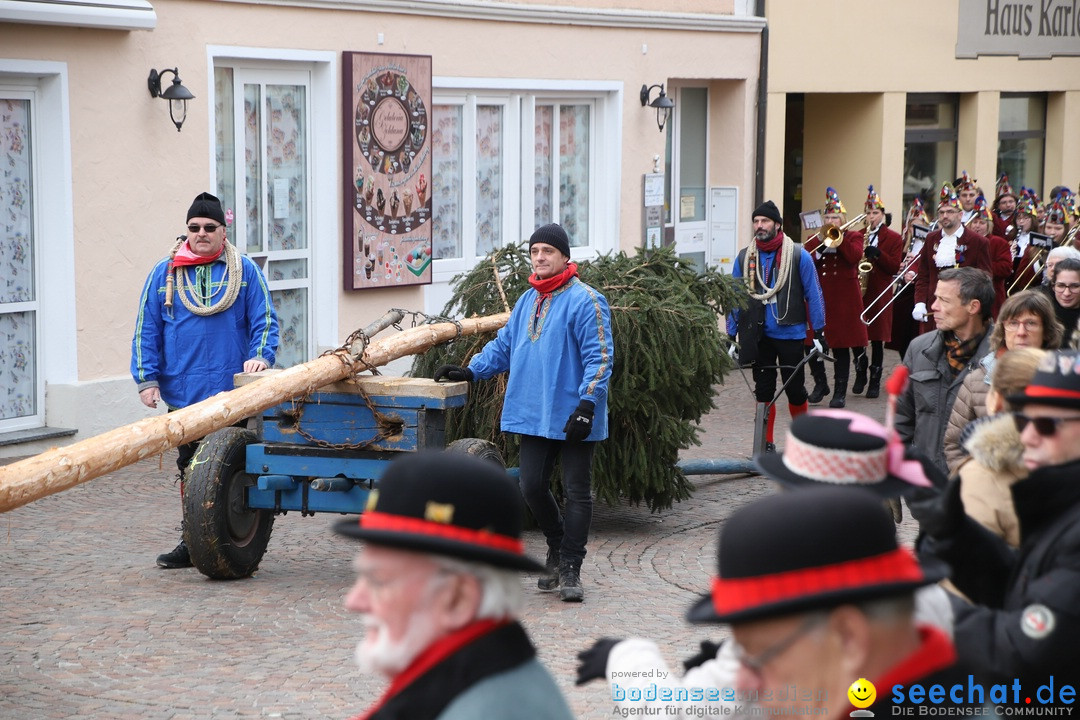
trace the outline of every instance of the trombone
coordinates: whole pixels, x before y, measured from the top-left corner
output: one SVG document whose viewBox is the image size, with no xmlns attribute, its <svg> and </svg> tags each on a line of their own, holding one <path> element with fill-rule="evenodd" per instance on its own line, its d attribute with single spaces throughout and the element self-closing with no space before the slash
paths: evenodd
<svg viewBox="0 0 1080 720">
<path fill-rule="evenodd" d="M 918 262 L 921 257 L 921 253 L 914 256 L 896 275 L 893 279 L 874 300 L 869 303 L 860 315 L 860 319 L 867 325 L 873 324 L 895 301 L 906 288 L 914 282 L 914 278 L 911 280 L 905 281 L 903 285 L 898 288 L 895 287 L 896 283 Z M 893 295 L 878 311 L 872 318 L 866 320 L 866 313 L 875 306 L 877 302 L 883 298 L 889 291 L 893 291 Z"/>
<path fill-rule="evenodd" d="M 857 223 L 865 219 L 867 214 L 863 213 L 839 227 L 831 225 L 827 225 L 805 241 L 804 247 L 817 238 L 821 245 L 830 248 L 838 247 L 843 242 L 843 232 Z"/>
</svg>

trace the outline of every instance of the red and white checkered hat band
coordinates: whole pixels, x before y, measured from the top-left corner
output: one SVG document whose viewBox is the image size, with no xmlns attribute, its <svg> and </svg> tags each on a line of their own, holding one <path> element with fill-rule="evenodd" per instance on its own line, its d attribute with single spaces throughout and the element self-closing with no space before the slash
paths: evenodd
<svg viewBox="0 0 1080 720">
<path fill-rule="evenodd" d="M 886 446 L 866 451 L 857 451 L 823 448 L 801 441 L 788 432 L 781 462 L 791 471 L 806 478 L 817 481 L 840 485 L 859 484 L 872 484 L 884 481 L 888 474 L 888 454 Z"/>
</svg>

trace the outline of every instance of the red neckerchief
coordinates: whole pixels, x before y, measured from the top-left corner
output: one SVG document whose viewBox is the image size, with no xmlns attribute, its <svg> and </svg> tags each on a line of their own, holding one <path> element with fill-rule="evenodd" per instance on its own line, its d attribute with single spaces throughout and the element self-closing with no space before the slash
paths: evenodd
<svg viewBox="0 0 1080 720">
<path fill-rule="evenodd" d="M 225 247 L 224 243 L 217 254 L 213 256 L 201 256 L 197 255 L 191 250 L 186 240 L 177 251 L 172 261 L 173 267 L 180 267 L 207 264 L 216 261 L 224 251 Z"/>
<path fill-rule="evenodd" d="M 872 681 L 875 688 L 881 688 L 881 693 L 888 692 L 890 688 L 898 684 L 906 685 L 913 681 L 952 665 L 956 659 L 956 652 L 952 642 L 945 633 L 936 627 L 928 625 L 921 625 L 917 628 L 920 635 L 920 645 L 916 651 Z M 846 715 L 855 708 L 850 705 Z"/>
<path fill-rule="evenodd" d="M 535 273 L 529 276 L 528 282 L 539 293 L 541 298 L 549 296 L 556 290 L 568 282 L 574 277 L 578 275 L 578 269 L 575 263 L 569 262 L 562 273 L 545 279 L 538 278 Z"/>
<path fill-rule="evenodd" d="M 399 694 L 410 684 L 433 667 L 463 647 L 473 642 L 478 638 L 506 624 L 505 620 L 499 621 L 487 619 L 476 621 L 437 640 L 418 655 L 408 667 L 395 677 L 383 695 L 376 704 L 355 720 L 364 720 L 374 714 L 391 698 Z"/>
<path fill-rule="evenodd" d="M 773 239 L 765 241 L 755 240 L 757 248 L 759 252 L 774 252 L 776 253 L 771 267 L 764 267 L 764 282 L 766 287 L 770 287 L 770 278 L 772 271 L 780 265 L 783 236 L 782 230 L 778 230 Z"/>
</svg>

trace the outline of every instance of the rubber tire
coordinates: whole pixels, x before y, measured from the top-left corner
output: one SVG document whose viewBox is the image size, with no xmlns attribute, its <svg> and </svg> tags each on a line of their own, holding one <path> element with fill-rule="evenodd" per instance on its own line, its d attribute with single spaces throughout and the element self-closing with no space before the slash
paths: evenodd
<svg viewBox="0 0 1080 720">
<path fill-rule="evenodd" d="M 492 442 L 478 438 L 464 438 L 451 442 L 447 447 L 448 452 L 462 453 L 471 455 L 494 462 L 501 468 L 505 469 L 505 462 L 497 446 Z"/>
<path fill-rule="evenodd" d="M 243 428 L 228 427 L 211 434 L 201 441 L 186 474 L 183 503 L 184 507 L 184 538 L 194 567 L 211 579 L 236 579 L 249 577 L 255 572 L 265 552 L 273 529 L 274 515 L 270 510 L 251 510 L 246 507 L 245 488 L 255 483 L 255 478 L 245 472 L 246 447 L 258 440 L 255 434 Z"/>
</svg>

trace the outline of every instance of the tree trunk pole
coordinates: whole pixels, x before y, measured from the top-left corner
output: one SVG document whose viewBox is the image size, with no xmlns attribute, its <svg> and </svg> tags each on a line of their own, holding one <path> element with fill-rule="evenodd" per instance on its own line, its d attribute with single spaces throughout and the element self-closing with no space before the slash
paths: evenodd
<svg viewBox="0 0 1080 720">
<path fill-rule="evenodd" d="M 216 430 L 232 425 L 287 400 L 304 395 L 370 367 L 379 367 L 397 358 L 419 353 L 459 335 L 473 335 L 497 330 L 507 323 L 509 312 L 496 315 L 413 327 L 393 336 L 371 342 L 360 357 L 341 351 L 326 355 L 170 413 L 147 418 L 68 446 L 53 449 L 21 461 L 0 467 L 0 512 L 5 512 L 46 496 L 57 493 L 185 443 L 197 440 Z"/>
</svg>

